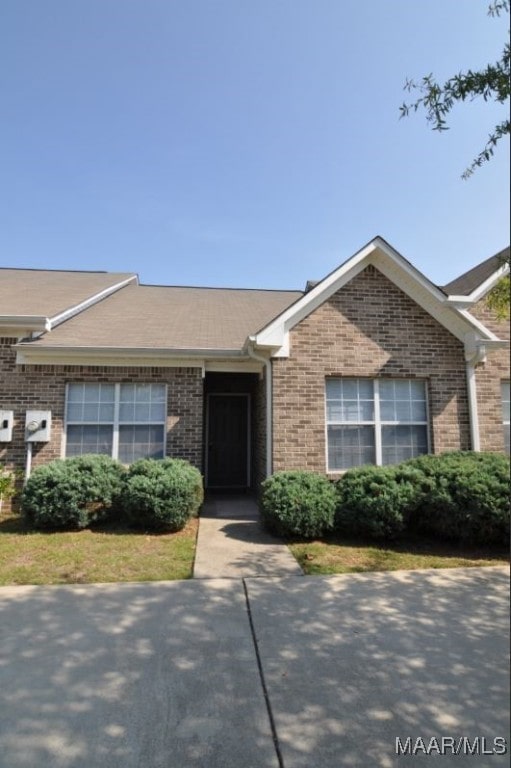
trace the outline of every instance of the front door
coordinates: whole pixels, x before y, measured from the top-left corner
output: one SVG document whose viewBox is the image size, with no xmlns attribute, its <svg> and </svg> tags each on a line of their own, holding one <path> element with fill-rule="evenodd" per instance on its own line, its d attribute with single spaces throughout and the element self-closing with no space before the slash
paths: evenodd
<svg viewBox="0 0 511 768">
<path fill-rule="evenodd" d="M 210 488 L 246 488 L 250 485 L 249 416 L 249 394 L 222 394 L 210 393 L 208 397 L 207 420 L 207 450 L 206 485 Z"/>
</svg>

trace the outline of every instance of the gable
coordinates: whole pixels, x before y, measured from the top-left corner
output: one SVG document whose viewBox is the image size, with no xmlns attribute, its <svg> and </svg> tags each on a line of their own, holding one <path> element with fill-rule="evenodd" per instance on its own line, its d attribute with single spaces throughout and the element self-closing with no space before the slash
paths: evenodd
<svg viewBox="0 0 511 768">
<path fill-rule="evenodd" d="M 379 367 L 393 359 L 406 357 L 410 349 L 413 355 L 427 356 L 432 346 L 432 338 L 437 346 L 439 342 L 458 358 L 463 349 L 463 343 L 373 265 L 369 265 L 355 276 L 352 280 L 332 295 L 290 330 L 290 347 L 291 355 L 308 353 L 313 356 L 319 351 L 322 356 L 336 348 L 336 356 L 344 361 L 365 359 L 366 365 L 375 364 Z"/>
<path fill-rule="evenodd" d="M 464 342 L 470 335 L 472 346 L 478 339 L 490 343 L 499 341 L 496 336 L 465 311 L 449 304 L 448 298 L 441 289 L 434 285 L 386 242 L 379 237 L 372 241 L 313 288 L 278 317 L 251 338 L 252 343 L 259 347 L 270 349 L 273 357 L 285 357 L 289 355 L 289 333 L 295 326 L 334 294 L 345 287 L 361 272 L 369 266 L 373 266 L 391 282 L 459 340 Z"/>
</svg>

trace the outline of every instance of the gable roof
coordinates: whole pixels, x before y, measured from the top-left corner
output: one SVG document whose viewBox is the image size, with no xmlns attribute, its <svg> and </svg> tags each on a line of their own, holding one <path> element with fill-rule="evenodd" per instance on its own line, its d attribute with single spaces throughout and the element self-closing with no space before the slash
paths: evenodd
<svg viewBox="0 0 511 768">
<path fill-rule="evenodd" d="M 41 350 L 71 348 L 93 349 L 158 350 L 197 352 L 202 350 L 215 351 L 241 352 L 247 337 L 303 295 L 300 291 L 286 291 L 130 285 L 103 301 L 96 304 L 35 341 L 18 345 Z"/>
<path fill-rule="evenodd" d="M 0 270 L 0 303 L 3 295 L 10 309 L 16 309 L 18 314 L 0 317 L 0 329 L 6 327 L 5 319 L 17 321 L 18 339 L 33 330 L 52 331 L 17 343 L 19 362 L 80 357 L 92 365 L 97 358 L 146 360 L 144 364 L 151 365 L 150 359 L 187 360 L 195 358 L 222 360 L 231 357 L 254 357 L 257 348 L 274 357 L 286 357 L 289 353 L 289 331 L 369 265 L 377 269 L 463 343 L 467 352 L 478 345 L 503 345 L 502 341 L 466 310 L 473 302 L 474 292 L 467 297 L 450 295 L 430 281 L 381 237 L 376 237 L 317 284 L 310 281 L 305 292 L 293 291 L 138 285 L 137 275 L 129 273 L 72 272 L 33 270 Z M 486 261 L 484 269 L 471 270 L 463 276 L 467 290 L 491 270 L 504 251 Z M 44 311 L 42 316 L 23 315 L 22 310 Z"/>
<path fill-rule="evenodd" d="M 309 290 L 292 305 L 251 337 L 251 342 L 257 346 L 272 349 L 274 356 L 289 356 L 289 331 L 370 264 L 375 267 L 461 341 L 465 342 L 469 335 L 474 335 L 487 342 L 501 343 L 498 338 L 467 312 L 448 303 L 448 298 L 440 287 L 435 285 L 382 238 L 377 236 L 356 253 Z"/>
<path fill-rule="evenodd" d="M 468 297 L 472 294 L 479 288 L 489 281 L 497 274 L 502 272 L 502 268 L 506 260 L 509 260 L 510 252 L 510 247 L 508 247 L 477 265 L 442 287 L 442 289 L 447 295 L 454 296 L 463 296 Z"/>
<path fill-rule="evenodd" d="M 138 280 L 134 273 L 118 273 L 4 268 L 0 268 L 0 325 L 22 326 L 27 329 L 46 330 L 127 284 Z"/>
</svg>

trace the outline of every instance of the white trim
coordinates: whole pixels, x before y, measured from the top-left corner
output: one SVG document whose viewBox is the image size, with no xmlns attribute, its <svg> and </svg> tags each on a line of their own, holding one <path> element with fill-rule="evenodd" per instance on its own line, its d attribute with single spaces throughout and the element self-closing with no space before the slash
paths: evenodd
<svg viewBox="0 0 511 768">
<path fill-rule="evenodd" d="M 15 336 L 18 336 L 21 329 L 27 333 L 35 331 L 40 331 L 44 332 L 50 330 L 51 326 L 49 318 L 44 316 L 22 315 L 0 315 L 0 335 L 8 335 L 7 330 L 16 330 Z"/>
<path fill-rule="evenodd" d="M 240 371 L 240 365 L 254 366 L 248 354 L 239 349 L 233 350 L 154 349 L 148 348 L 101 348 L 85 347 L 73 348 L 41 346 L 35 346 L 29 343 L 20 343 L 12 346 L 17 352 L 16 359 L 17 364 L 40 365 L 87 365 L 115 367 L 133 366 L 138 367 L 196 367 L 201 368 L 206 364 L 208 370 L 213 370 L 212 365 L 226 366 L 218 370 Z M 250 367 L 248 371 L 257 370 Z"/>
<path fill-rule="evenodd" d="M 497 341 L 497 337 L 471 316 L 448 303 L 446 295 L 381 238 L 377 237 L 352 257 L 331 273 L 327 277 L 261 330 L 253 337 L 257 347 L 272 349 L 272 356 L 289 356 L 289 342 L 288 335 L 290 330 L 369 265 L 373 265 L 456 337 L 462 341 L 467 332 L 476 330 L 485 340 Z"/>
<path fill-rule="evenodd" d="M 250 393 L 225 392 L 211 392 L 207 394 L 206 407 L 205 451 L 204 464 L 205 462 L 205 487 L 212 490 L 229 489 L 248 489 L 251 485 L 251 462 L 252 458 L 251 453 L 251 397 Z M 247 481 L 246 485 L 213 486 L 209 484 L 209 433 L 210 403 L 211 397 L 242 397 L 246 399 L 247 406 L 247 458 L 246 475 Z"/>
<path fill-rule="evenodd" d="M 479 419 L 478 415 L 477 392 L 476 383 L 475 364 L 476 356 L 472 360 L 466 362 L 467 397 L 468 401 L 469 413 L 470 442 L 472 451 L 480 451 Z"/>
<path fill-rule="evenodd" d="M 262 363 L 264 367 L 265 375 L 265 391 L 266 439 L 265 443 L 266 455 L 266 460 L 265 464 L 266 470 L 266 478 L 271 476 L 273 469 L 273 385 L 272 376 L 273 372 L 272 367 L 271 360 L 260 355 L 255 352 L 252 343 L 253 337 L 250 337 L 250 342 L 247 348 L 248 353 L 253 359 Z"/>
<path fill-rule="evenodd" d="M 509 265 L 506 261 L 482 283 L 468 295 L 449 295 L 447 301 L 448 303 L 456 305 L 460 307 L 468 307 L 476 303 L 497 284 L 502 277 L 509 273 Z"/>
<path fill-rule="evenodd" d="M 248 373 L 260 373 L 263 369 L 262 364 L 256 361 L 249 360 L 243 361 L 235 361 L 231 362 L 227 361 L 209 361 L 205 360 L 205 372 L 237 373 L 241 372 Z"/>
<path fill-rule="evenodd" d="M 119 440 L 119 426 L 126 424 L 130 426 L 163 426 L 163 458 L 167 457 L 168 403 L 168 394 L 169 390 L 167 382 L 143 381 L 137 382 L 91 381 L 87 381 L 70 381 L 66 383 L 65 392 L 63 427 L 61 438 L 60 454 L 62 458 L 66 458 L 67 440 L 67 427 L 70 425 L 85 426 L 89 425 L 96 426 L 100 425 L 112 427 L 112 448 L 111 457 L 118 460 Z M 69 395 L 69 386 L 78 384 L 109 384 L 114 386 L 114 410 L 113 421 L 105 422 L 68 421 L 67 414 L 67 410 Z M 120 422 L 119 416 L 121 387 L 124 384 L 132 384 L 157 385 L 164 386 L 165 390 L 165 409 L 164 420 L 160 422 Z"/>
<path fill-rule="evenodd" d="M 382 428 L 389 426 L 417 426 L 426 427 L 427 452 L 429 453 L 431 449 L 430 413 L 428 387 L 426 378 L 392 377 L 373 377 L 342 375 L 325 376 L 324 394 L 325 414 L 325 461 L 326 473 L 330 475 L 341 475 L 348 471 L 348 468 L 336 469 L 330 468 L 329 459 L 328 426 L 350 426 L 359 427 L 367 426 L 374 428 L 374 446 L 375 466 L 383 466 Z M 368 420 L 333 422 L 328 422 L 328 412 L 327 383 L 330 380 L 370 381 L 373 386 L 374 420 Z M 379 386 L 381 381 L 408 382 L 420 382 L 424 388 L 426 415 L 426 421 L 397 421 L 382 420 L 380 410 L 380 397 Z"/>
<path fill-rule="evenodd" d="M 78 304 L 71 307 L 50 318 L 49 322 L 50 326 L 49 330 L 55 327 L 100 301 L 115 292 L 133 282 L 138 285 L 138 278 L 135 273 L 128 278 L 118 283 L 112 285 Z"/>
</svg>

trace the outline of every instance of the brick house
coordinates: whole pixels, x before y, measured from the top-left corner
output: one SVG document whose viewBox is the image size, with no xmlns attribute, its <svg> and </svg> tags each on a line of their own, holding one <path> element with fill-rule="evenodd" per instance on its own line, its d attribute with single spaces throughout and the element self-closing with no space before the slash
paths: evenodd
<svg viewBox="0 0 511 768">
<path fill-rule="evenodd" d="M 188 459 L 202 470 L 208 489 L 253 489 L 271 472 L 288 468 L 308 468 L 334 476 L 360 463 L 393 463 L 421 453 L 461 449 L 509 451 L 509 324 L 495 321 L 483 298 L 508 267 L 501 264 L 509 249 L 497 254 L 442 288 L 434 285 L 379 236 L 318 283 L 308 283 L 305 292 L 149 286 L 140 285 L 135 274 L 0 269 L 0 465 L 20 470 L 55 458 L 94 452 L 108 453 L 126 463 L 142 456 L 176 456 Z"/>
</svg>

